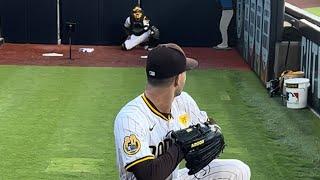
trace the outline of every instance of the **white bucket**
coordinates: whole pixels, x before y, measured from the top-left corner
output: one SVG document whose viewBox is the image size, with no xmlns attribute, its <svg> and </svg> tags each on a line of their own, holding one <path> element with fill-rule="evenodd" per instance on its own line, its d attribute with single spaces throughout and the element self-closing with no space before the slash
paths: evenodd
<svg viewBox="0 0 320 180">
<path fill-rule="evenodd" d="M 296 109 L 298 109 L 305 108 L 307 105 L 308 92 L 308 88 L 310 85 L 310 80 L 306 78 L 291 78 L 293 79 L 288 79 L 284 81 L 286 92 L 287 108 Z"/>
</svg>

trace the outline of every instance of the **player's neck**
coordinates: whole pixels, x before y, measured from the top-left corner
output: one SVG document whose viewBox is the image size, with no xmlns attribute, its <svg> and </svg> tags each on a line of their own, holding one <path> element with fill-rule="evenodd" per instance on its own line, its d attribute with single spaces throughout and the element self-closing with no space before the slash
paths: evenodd
<svg viewBox="0 0 320 180">
<path fill-rule="evenodd" d="M 170 113 L 173 100 L 174 100 L 174 93 L 169 89 L 164 90 L 162 89 L 155 88 L 149 89 L 148 87 L 145 91 L 145 94 L 148 99 L 153 103 L 160 112 L 165 113 Z"/>
</svg>

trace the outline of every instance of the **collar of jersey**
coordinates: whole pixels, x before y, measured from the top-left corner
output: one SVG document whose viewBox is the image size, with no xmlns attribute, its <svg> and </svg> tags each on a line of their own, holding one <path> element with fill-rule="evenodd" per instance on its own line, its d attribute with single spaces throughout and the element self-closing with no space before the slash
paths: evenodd
<svg viewBox="0 0 320 180">
<path fill-rule="evenodd" d="M 156 107 L 145 95 L 146 94 L 142 94 L 141 96 L 143 100 L 147 106 L 154 114 L 167 121 L 170 121 L 168 120 L 172 119 L 172 115 L 167 113 L 163 113 L 159 111 Z"/>
</svg>

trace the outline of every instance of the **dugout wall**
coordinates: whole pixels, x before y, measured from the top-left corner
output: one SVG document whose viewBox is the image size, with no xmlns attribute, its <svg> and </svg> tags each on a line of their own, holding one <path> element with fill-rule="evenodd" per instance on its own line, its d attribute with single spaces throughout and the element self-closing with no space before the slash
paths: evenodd
<svg viewBox="0 0 320 180">
<path fill-rule="evenodd" d="M 6 42 L 25 43 L 51 43 L 56 44 L 59 39 L 59 29 L 61 36 L 62 42 L 67 44 L 65 22 L 70 21 L 77 23 L 76 31 L 73 40 L 74 44 L 90 44 L 113 45 L 118 45 L 126 38 L 122 27 L 125 20 L 135 3 L 135 1 L 121 0 L 60 0 L 60 4 L 57 6 L 57 0 L 0 0 L 2 10 L 1 13 L 3 21 L 3 35 L 6 39 Z M 175 42 L 184 46 L 213 46 L 221 43 L 221 36 L 219 30 L 219 20 L 221 15 L 221 11 L 218 0 L 208 1 L 180 0 L 170 1 L 172 0 L 150 1 L 142 1 L 141 3 L 146 15 L 150 17 L 152 23 L 160 29 L 161 42 Z M 235 31 L 235 21 L 233 19 L 229 27 L 230 39 L 231 44 L 235 44 L 235 38 L 231 38 Z M 61 12 L 57 13 L 57 7 L 59 7 Z"/>
<path fill-rule="evenodd" d="M 218 27 L 220 16 L 219 6 L 217 1 L 206 1 L 180 0 L 173 1 L 168 0 L 154 1 L 142 1 L 142 7 L 145 13 L 151 20 L 152 24 L 156 25 L 160 30 L 161 42 L 175 42 L 185 46 L 212 46 L 218 44 L 221 39 Z M 93 0 L 89 3 L 85 0 L 70 0 L 65 1 L 61 4 L 62 18 L 62 22 L 71 21 L 76 22 L 78 26 L 74 41 L 77 44 L 99 44 L 118 45 L 126 38 L 123 29 L 123 24 L 126 18 L 135 4 L 134 1 L 120 0 Z M 66 43 L 67 39 L 63 35 L 63 42 Z M 62 27 L 62 32 L 65 30 Z"/>
<path fill-rule="evenodd" d="M 6 40 L 6 42 L 29 43 L 57 43 L 56 36 L 57 32 L 56 17 L 56 0 L 0 0 L 2 21 L 2 33 Z"/>
</svg>

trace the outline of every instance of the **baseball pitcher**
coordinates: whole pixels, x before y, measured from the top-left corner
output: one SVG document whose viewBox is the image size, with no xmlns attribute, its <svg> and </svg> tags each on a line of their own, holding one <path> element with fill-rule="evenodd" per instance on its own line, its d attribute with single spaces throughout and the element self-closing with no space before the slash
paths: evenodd
<svg viewBox="0 0 320 180">
<path fill-rule="evenodd" d="M 117 159 L 117 164 L 119 169 L 120 179 L 146 179 L 150 180 L 177 179 L 219 179 L 246 180 L 250 179 L 250 170 L 248 166 L 240 160 L 230 159 L 218 159 L 219 154 L 221 153 L 224 147 L 224 139 L 220 128 L 217 124 L 208 122 L 208 117 L 206 112 L 200 110 L 193 98 L 187 93 L 182 91 L 186 80 L 186 71 L 198 67 L 198 61 L 186 57 L 182 49 L 177 44 L 163 44 L 158 46 L 149 52 L 146 66 L 147 84 L 144 93 L 132 100 L 121 109 L 116 118 L 114 126 L 114 130 Z M 184 158 L 186 162 L 186 168 L 179 169 L 178 165 Z"/>
</svg>

